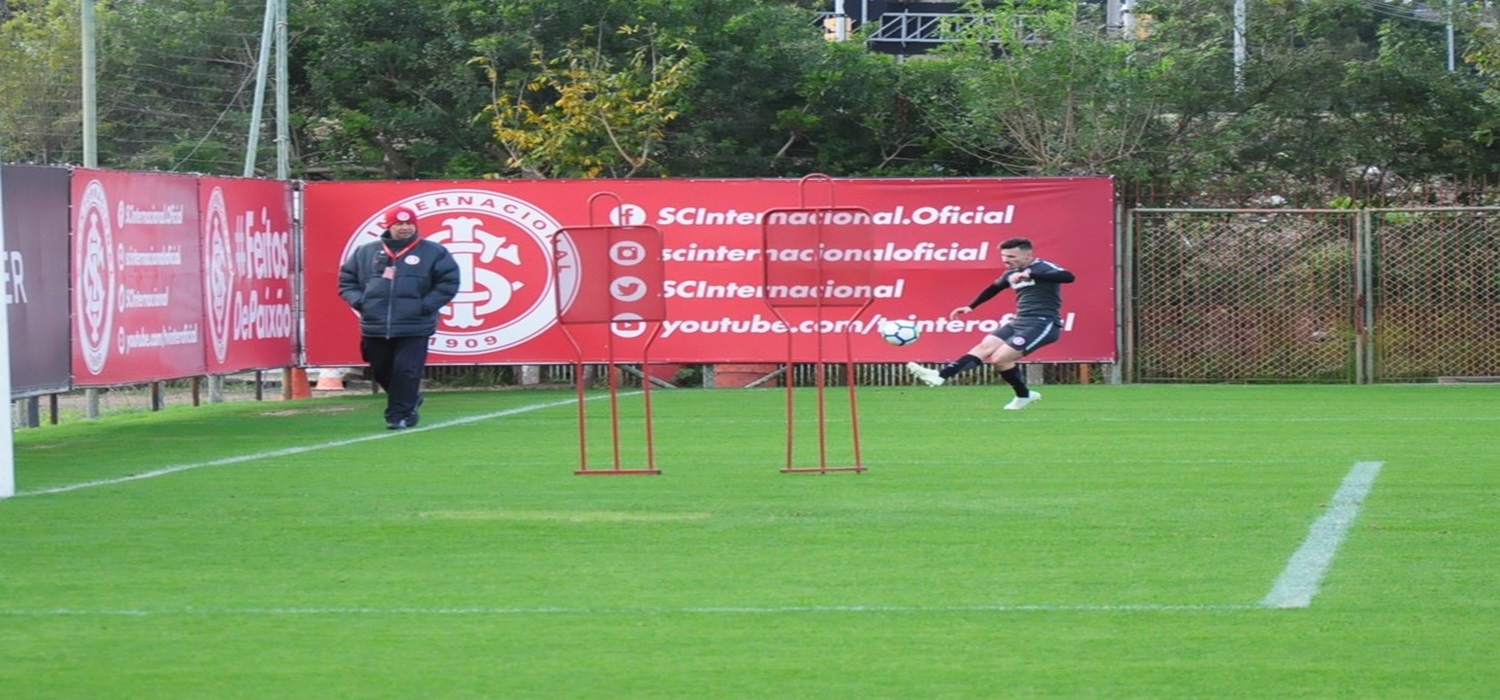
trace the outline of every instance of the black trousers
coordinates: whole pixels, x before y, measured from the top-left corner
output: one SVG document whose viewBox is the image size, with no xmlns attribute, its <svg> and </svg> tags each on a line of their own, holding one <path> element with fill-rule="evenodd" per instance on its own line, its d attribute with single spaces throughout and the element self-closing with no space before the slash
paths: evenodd
<svg viewBox="0 0 1500 700">
<path fill-rule="evenodd" d="M 374 380 L 387 394 L 385 417 L 388 423 L 410 418 L 417 405 L 420 394 L 420 384 L 425 369 L 429 338 L 424 336 L 389 338 L 363 336 L 361 342 L 361 351 L 364 360 L 369 363 Z"/>
</svg>

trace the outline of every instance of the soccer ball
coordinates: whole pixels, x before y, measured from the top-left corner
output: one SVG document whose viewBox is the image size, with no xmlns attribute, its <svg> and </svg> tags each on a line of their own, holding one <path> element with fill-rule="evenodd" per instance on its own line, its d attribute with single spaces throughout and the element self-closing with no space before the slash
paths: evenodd
<svg viewBox="0 0 1500 700">
<path fill-rule="evenodd" d="M 920 335 L 917 325 L 909 320 L 891 320 L 882 324 L 879 328 L 880 335 L 887 342 L 896 346 L 904 346 L 915 342 Z"/>
</svg>

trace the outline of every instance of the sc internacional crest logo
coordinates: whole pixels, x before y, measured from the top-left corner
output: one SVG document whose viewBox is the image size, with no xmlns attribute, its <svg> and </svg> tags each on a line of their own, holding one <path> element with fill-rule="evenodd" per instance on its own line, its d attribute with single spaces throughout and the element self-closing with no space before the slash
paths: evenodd
<svg viewBox="0 0 1500 700">
<path fill-rule="evenodd" d="M 231 332 L 231 302 L 236 281 L 235 258 L 231 239 L 232 233 L 224 193 L 222 187 L 213 187 L 204 219 L 207 235 L 205 257 L 209 328 L 213 353 L 217 362 L 225 363 Z"/>
<path fill-rule="evenodd" d="M 540 334 L 557 323 L 557 308 L 570 306 L 578 291 L 580 281 L 578 265 L 553 265 L 554 254 L 565 260 L 578 260 L 572 240 L 560 232 L 562 227 L 551 215 L 529 202 L 507 195 L 475 189 L 436 190 L 397 201 L 385 202 L 362 223 L 347 244 L 340 259 L 345 259 L 359 246 L 380 239 L 383 213 L 393 206 L 407 206 L 417 213 L 419 236 L 443 245 L 452 253 L 461 270 L 461 290 L 444 310 L 429 348 L 432 353 L 457 356 L 486 354 L 519 345 Z"/>
<path fill-rule="evenodd" d="M 109 353 L 111 339 L 114 332 L 114 316 L 117 292 L 117 269 L 109 200 L 104 186 L 99 180 L 91 180 L 85 188 L 77 209 L 77 218 L 75 222 L 74 263 L 76 280 L 74 294 L 77 335 L 86 368 L 92 375 L 98 375 L 104 370 Z"/>
</svg>

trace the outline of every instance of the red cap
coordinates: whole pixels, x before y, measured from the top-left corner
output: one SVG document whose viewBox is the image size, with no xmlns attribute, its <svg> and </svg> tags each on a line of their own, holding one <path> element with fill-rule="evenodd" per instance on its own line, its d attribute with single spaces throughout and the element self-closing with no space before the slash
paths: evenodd
<svg viewBox="0 0 1500 700">
<path fill-rule="evenodd" d="M 386 211 L 383 217 L 383 225 L 388 228 L 398 223 L 410 223 L 414 225 L 417 223 L 417 215 L 412 209 L 404 206 L 396 206 Z"/>
</svg>

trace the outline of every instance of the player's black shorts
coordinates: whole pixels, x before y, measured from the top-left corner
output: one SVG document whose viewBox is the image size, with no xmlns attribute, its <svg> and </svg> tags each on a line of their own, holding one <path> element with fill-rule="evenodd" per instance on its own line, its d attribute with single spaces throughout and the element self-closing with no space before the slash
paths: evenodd
<svg viewBox="0 0 1500 700">
<path fill-rule="evenodd" d="M 1055 317 L 1018 317 L 1010 323 L 1003 325 L 990 334 L 1005 341 L 1007 345 L 1022 351 L 1023 356 L 1028 355 L 1040 348 L 1058 340 L 1062 332 L 1062 321 Z"/>
</svg>

